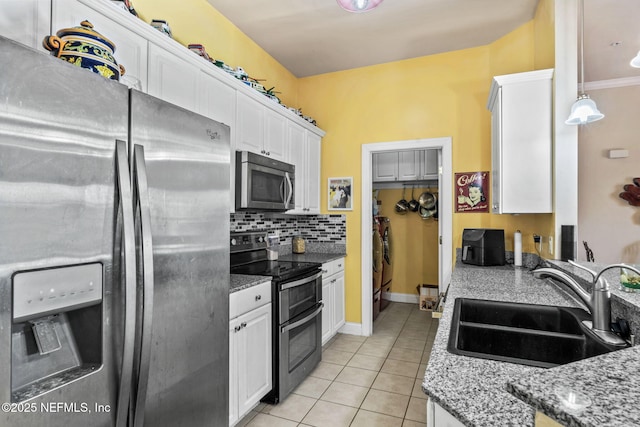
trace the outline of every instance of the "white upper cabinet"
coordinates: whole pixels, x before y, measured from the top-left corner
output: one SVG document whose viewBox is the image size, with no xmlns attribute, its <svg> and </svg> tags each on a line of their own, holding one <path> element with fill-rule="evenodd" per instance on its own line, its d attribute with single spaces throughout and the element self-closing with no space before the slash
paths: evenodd
<svg viewBox="0 0 640 427">
<path fill-rule="evenodd" d="M 289 123 L 288 128 L 288 149 L 289 155 L 288 162 L 295 166 L 294 209 L 290 213 L 304 213 L 305 205 L 305 192 L 304 188 L 305 184 L 304 172 L 306 168 L 306 159 L 307 153 L 305 135 L 305 129 L 294 123 Z"/>
<path fill-rule="evenodd" d="M 156 97 L 228 125 L 231 130 L 230 152 L 231 164 L 231 177 L 230 195 L 232 213 L 235 205 L 235 150 L 247 150 L 297 165 L 296 207 L 291 213 L 303 214 L 320 213 L 320 142 L 324 132 L 241 82 L 143 21 L 107 0 L 0 0 L 2 11 L 0 15 L 0 35 L 43 51 L 42 40 L 61 29 L 80 26 L 81 21 L 87 20 L 93 24 L 94 30 L 115 44 L 114 58 L 126 69 L 121 82 Z"/>
<path fill-rule="evenodd" d="M 236 101 L 236 90 L 228 85 L 215 78 L 206 71 L 200 70 L 198 83 L 197 104 L 197 112 L 212 119 L 230 126 L 233 133 L 235 127 L 236 113 L 235 109 Z"/>
<path fill-rule="evenodd" d="M 287 158 L 286 143 L 287 119 L 283 116 L 270 109 L 265 107 L 264 124 L 264 129 L 265 133 L 264 138 L 264 146 L 267 156 L 280 160 L 286 160 Z"/>
<path fill-rule="evenodd" d="M 27 46 L 40 50 L 44 50 L 42 43 L 44 37 L 50 35 L 51 9 L 51 4 L 50 0 L 1 0 L 1 5 L 2 13 L 0 13 L 0 35 L 19 42 Z"/>
<path fill-rule="evenodd" d="M 410 181 L 438 179 L 438 149 L 431 150 L 408 150 L 389 152 L 373 153 L 373 182 L 379 182 Z"/>
<path fill-rule="evenodd" d="M 286 118 L 267 107 L 250 97 L 242 93 L 238 93 L 237 104 L 237 124 L 238 128 L 237 149 L 250 151 L 267 156 L 282 161 L 286 161 L 287 156 L 286 149 Z"/>
<path fill-rule="evenodd" d="M 152 42 L 149 42 L 149 67 L 148 90 L 149 94 L 184 108 L 193 111 L 197 111 L 197 104 L 199 88 L 198 82 L 200 71 L 198 67 L 192 63 L 159 46 Z"/>
<path fill-rule="evenodd" d="M 320 181 L 321 171 L 321 137 L 307 130 L 306 132 L 307 152 L 308 163 L 307 164 L 307 170 L 305 176 L 307 182 L 305 186 L 306 194 L 306 203 L 307 213 L 320 214 L 320 189 L 321 185 Z"/>
<path fill-rule="evenodd" d="M 303 128 L 295 123 L 289 122 L 287 133 L 287 150 L 289 154 L 288 161 L 295 166 L 295 180 L 294 209 L 286 212 L 290 214 L 316 214 L 320 213 L 320 171 L 321 137 Z"/>
<path fill-rule="evenodd" d="M 386 181 L 396 181 L 398 176 L 398 152 L 383 152 L 379 153 L 374 153 L 372 158 L 373 172 L 373 181 L 381 182 Z"/>
<path fill-rule="evenodd" d="M 147 74 L 148 42 L 143 34 L 147 28 L 140 28 L 140 20 L 129 13 L 115 6 L 109 2 L 98 2 L 94 0 L 52 0 L 52 33 L 54 34 L 61 29 L 79 26 L 82 21 L 87 20 L 94 26 L 94 30 L 115 44 L 114 59 L 126 69 L 121 82 L 135 81 L 139 82 L 139 87 L 142 91 L 147 92 Z"/>
<path fill-rule="evenodd" d="M 434 179 L 438 179 L 439 172 L 439 168 L 438 151 L 440 150 L 434 149 L 428 149 L 424 150 L 420 150 L 419 154 L 420 166 L 420 175 L 419 179 L 425 180 Z"/>
<path fill-rule="evenodd" d="M 528 72 L 494 77 L 487 106 L 492 113 L 492 213 L 552 213 L 552 134 L 552 85 L 553 69 Z"/>
</svg>

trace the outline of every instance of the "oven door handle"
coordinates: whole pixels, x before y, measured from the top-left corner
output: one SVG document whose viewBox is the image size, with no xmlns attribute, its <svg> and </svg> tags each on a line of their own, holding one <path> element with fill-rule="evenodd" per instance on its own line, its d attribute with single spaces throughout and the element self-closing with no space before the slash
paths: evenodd
<svg viewBox="0 0 640 427">
<path fill-rule="evenodd" d="M 295 328 L 307 322 L 319 314 L 322 310 L 324 306 L 324 302 L 321 302 L 316 310 L 312 313 L 300 320 L 288 325 L 283 326 L 281 329 L 281 333 L 283 333 Z"/>
<path fill-rule="evenodd" d="M 285 290 L 308 283 L 322 276 L 322 271 L 321 271 L 312 276 L 306 277 L 302 279 L 294 281 L 289 283 L 285 283 L 281 286 L 281 290 Z"/>
</svg>

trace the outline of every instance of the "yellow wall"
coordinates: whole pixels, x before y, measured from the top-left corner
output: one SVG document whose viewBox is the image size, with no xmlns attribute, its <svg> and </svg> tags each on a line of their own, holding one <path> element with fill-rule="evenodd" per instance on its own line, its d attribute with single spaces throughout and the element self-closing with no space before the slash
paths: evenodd
<svg viewBox="0 0 640 427">
<path fill-rule="evenodd" d="M 266 80 L 261 83 L 268 89 L 275 86 L 275 90 L 280 92 L 278 96 L 286 106 L 298 108 L 297 78 L 217 11 L 205 0 L 186 0 L 182 1 L 168 0 L 134 0 L 133 4 L 141 19 L 148 23 L 153 19 L 163 19 L 167 21 L 172 31 L 173 38 L 185 46 L 189 44 L 198 43 L 204 45 L 208 54 L 214 58 L 222 60 L 231 67 L 242 66 L 251 77 Z"/>
<path fill-rule="evenodd" d="M 403 215 L 395 213 L 395 205 L 402 197 L 403 189 L 379 189 L 377 199 L 380 203 L 380 215 L 391 218 L 393 261 L 393 279 L 391 292 L 396 293 L 417 295 L 416 286 L 420 284 L 438 284 L 438 223 L 432 218 L 422 219 L 418 212 L 409 212 Z M 428 189 L 423 187 L 416 187 L 414 193 L 415 198 Z M 405 200 L 411 200 L 411 190 L 409 186 L 405 193 Z M 437 194 L 437 188 L 431 187 L 430 191 Z"/>
<path fill-rule="evenodd" d="M 490 114 L 486 106 L 492 76 L 527 71 L 535 69 L 536 40 L 545 38 L 535 34 L 541 30 L 534 20 L 487 46 L 309 77 L 300 79 L 299 97 L 302 108 L 317 119 L 327 133 L 323 140 L 322 153 L 322 183 L 330 176 L 354 176 L 354 188 L 360 187 L 361 166 L 360 161 L 362 144 L 448 136 L 452 136 L 453 173 L 491 170 Z M 535 252 L 532 237 L 534 233 L 546 236 L 553 232 L 553 215 L 502 215 L 463 213 L 453 215 L 453 249 L 460 246 L 463 229 L 472 227 L 505 228 L 507 250 L 513 250 L 513 233 L 517 228 L 523 232 L 523 251 Z M 353 211 L 346 213 L 347 221 L 346 309 L 347 321 L 359 323 L 361 319 L 361 218 L 363 214 L 360 203 L 355 202 Z M 325 191 L 321 191 L 322 197 L 321 206 L 326 206 Z M 396 248 L 396 259 L 402 256 L 402 251 Z"/>
<path fill-rule="evenodd" d="M 349 322 L 361 322 L 361 209 L 359 192 L 361 172 L 361 146 L 367 143 L 450 136 L 453 142 L 453 173 L 486 170 L 491 169 L 490 142 L 490 116 L 486 104 L 492 76 L 553 67 L 553 0 L 540 0 L 535 19 L 489 45 L 480 47 L 305 78 L 297 79 L 214 9 L 204 0 L 173 1 L 169 0 L 134 0 L 135 7 L 146 22 L 154 18 L 168 20 L 176 39 L 183 44 L 202 43 L 213 57 L 221 59 L 232 66 L 240 65 L 253 77 L 266 78 L 265 87 L 276 86 L 284 103 L 293 107 L 301 107 L 305 113 L 315 118 L 321 128 L 327 132 L 322 144 L 322 207 L 327 205 L 325 184 L 329 176 L 354 176 L 354 210 L 347 213 L 346 317 Z M 471 227 L 504 228 L 507 236 L 506 249 L 513 250 L 513 231 L 520 229 L 523 234 L 523 251 L 534 252 L 531 234 L 536 233 L 546 236 L 553 234 L 553 215 L 495 215 L 487 214 L 453 214 L 453 247 L 460 247 L 462 229 Z M 547 255 L 543 244 L 543 255 Z"/>
</svg>

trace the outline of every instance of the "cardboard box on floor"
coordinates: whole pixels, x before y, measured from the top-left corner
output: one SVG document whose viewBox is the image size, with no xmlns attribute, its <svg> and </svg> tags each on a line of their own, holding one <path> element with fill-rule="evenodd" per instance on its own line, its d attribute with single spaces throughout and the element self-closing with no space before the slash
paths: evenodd
<svg viewBox="0 0 640 427">
<path fill-rule="evenodd" d="M 433 311 L 437 308 L 439 300 L 438 286 L 431 284 L 423 284 L 416 287 L 419 295 L 419 309 L 425 311 Z"/>
</svg>

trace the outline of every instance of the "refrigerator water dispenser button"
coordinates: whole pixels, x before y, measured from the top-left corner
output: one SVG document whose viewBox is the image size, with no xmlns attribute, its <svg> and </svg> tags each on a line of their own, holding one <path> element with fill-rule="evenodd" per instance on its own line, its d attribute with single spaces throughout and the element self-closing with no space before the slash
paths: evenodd
<svg viewBox="0 0 640 427">
<path fill-rule="evenodd" d="M 41 355 L 45 355 L 61 349 L 61 344 L 52 317 L 48 317 L 31 322 L 33 331 L 38 349 L 38 350 Z"/>
</svg>

